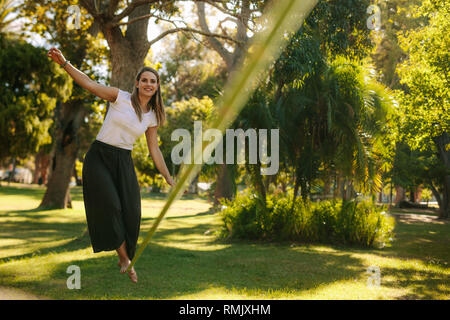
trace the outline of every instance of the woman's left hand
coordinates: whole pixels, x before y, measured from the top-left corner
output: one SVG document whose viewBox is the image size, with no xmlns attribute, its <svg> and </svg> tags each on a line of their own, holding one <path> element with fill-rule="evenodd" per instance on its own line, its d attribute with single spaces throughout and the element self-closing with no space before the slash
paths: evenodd
<svg viewBox="0 0 450 320">
<path fill-rule="evenodd" d="M 171 176 L 169 176 L 165 178 L 167 183 L 172 187 L 176 184 L 175 183 Z"/>
</svg>

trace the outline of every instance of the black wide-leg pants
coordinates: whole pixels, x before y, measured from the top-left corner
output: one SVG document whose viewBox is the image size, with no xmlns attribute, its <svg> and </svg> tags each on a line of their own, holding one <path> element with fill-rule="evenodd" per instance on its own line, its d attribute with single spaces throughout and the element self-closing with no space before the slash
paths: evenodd
<svg viewBox="0 0 450 320">
<path fill-rule="evenodd" d="M 130 259 L 134 257 L 139 234 L 141 215 L 141 205 L 140 190 L 130 150 L 120 148 L 95 140 L 90 147 L 84 159 L 82 172 L 83 192 L 84 202 L 89 234 L 94 252 L 107 251 L 118 249 L 125 240 L 126 250 Z"/>
</svg>

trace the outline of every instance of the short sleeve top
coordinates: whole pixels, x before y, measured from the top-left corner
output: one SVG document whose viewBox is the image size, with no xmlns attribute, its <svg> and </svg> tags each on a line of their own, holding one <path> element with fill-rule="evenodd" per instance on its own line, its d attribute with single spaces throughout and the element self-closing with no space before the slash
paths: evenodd
<svg viewBox="0 0 450 320">
<path fill-rule="evenodd" d="M 157 122 L 156 115 L 153 110 L 142 114 L 142 121 L 140 121 L 131 103 L 131 94 L 125 91 L 119 89 L 119 93 L 115 102 L 111 103 L 105 119 L 96 139 L 100 141 L 123 149 L 132 150 L 135 142 L 147 129 L 147 128 L 157 126 Z"/>
</svg>

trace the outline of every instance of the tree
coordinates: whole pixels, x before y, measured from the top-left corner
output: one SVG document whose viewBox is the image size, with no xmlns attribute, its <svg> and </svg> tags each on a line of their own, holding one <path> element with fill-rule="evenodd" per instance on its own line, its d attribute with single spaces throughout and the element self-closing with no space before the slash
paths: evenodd
<svg viewBox="0 0 450 320">
<path fill-rule="evenodd" d="M 353 189 L 362 192 L 372 192 L 380 186 L 380 171 L 384 150 L 382 139 L 386 134 L 384 123 L 390 120 L 391 102 L 383 87 L 372 80 L 362 66 L 345 58 L 340 58 L 333 61 L 327 62 L 302 78 L 296 79 L 299 85 L 285 90 L 278 99 L 273 117 L 278 120 L 282 145 L 282 158 L 287 159 L 289 164 L 293 169 L 294 181 L 294 197 L 299 189 L 304 199 L 309 197 L 314 181 L 321 176 L 321 170 L 325 175 L 336 174 L 342 179 L 340 184 L 342 197 L 348 199 L 355 196 Z"/>
<path fill-rule="evenodd" d="M 398 35 L 418 27 L 427 23 L 426 18 L 422 16 L 415 16 L 411 14 L 415 6 L 423 2 L 420 0 L 391 0 L 389 1 L 379 0 L 374 2 L 378 7 L 380 11 L 380 21 L 379 29 L 373 30 L 371 36 L 375 45 L 371 58 L 378 74 L 378 80 L 392 90 L 407 90 L 406 85 L 401 83 L 399 75 L 397 71 L 397 66 L 408 57 L 407 53 L 401 48 Z M 398 133 L 397 125 L 400 121 L 401 113 L 397 115 L 399 121 L 395 121 L 393 133 L 386 142 L 391 150 L 382 181 L 384 183 L 391 183 L 391 189 L 394 182 L 397 192 L 396 203 L 399 204 L 405 197 L 404 188 L 412 189 L 418 187 L 409 184 L 413 181 L 421 181 L 421 177 L 412 177 L 412 174 L 420 172 L 420 170 L 412 169 L 408 171 L 408 167 L 418 163 L 422 158 L 418 152 L 411 152 L 404 147 L 405 142 Z M 399 161 L 402 159 L 409 159 L 406 161 Z M 424 163 L 422 167 L 428 165 Z M 403 175 L 403 173 L 407 174 L 410 176 Z"/>
<path fill-rule="evenodd" d="M 178 10 L 175 1 L 145 0 L 133 0 L 125 4 L 119 0 L 100 1 L 100 3 L 96 0 L 80 0 L 79 2 L 89 13 L 94 19 L 94 25 L 95 29 L 102 32 L 110 47 L 111 77 L 110 84 L 124 90 L 131 91 L 134 82 L 134 78 L 138 71 L 142 66 L 145 58 L 152 44 L 153 44 L 169 34 L 179 32 L 196 33 L 204 35 L 210 38 L 219 38 L 234 42 L 234 38 L 223 34 L 216 34 L 204 29 L 199 30 L 186 25 L 183 27 L 176 26 L 161 33 L 160 35 L 149 41 L 147 37 L 148 18 L 174 23 L 170 19 Z M 200 1 L 191 0 L 194 2 L 204 2 Z M 219 1 L 210 1 L 212 3 Z"/>
<path fill-rule="evenodd" d="M 400 46 L 398 35 L 418 27 L 422 24 L 426 23 L 426 19 L 422 16 L 413 16 L 411 13 L 416 6 L 423 2 L 423 0 L 392 0 L 388 1 L 382 0 L 378 0 L 374 3 L 380 7 L 380 26 L 379 30 L 374 30 L 371 35 L 374 45 L 374 49 L 371 56 L 379 76 L 378 80 L 391 89 L 405 89 L 404 85 L 400 83 L 400 78 L 397 71 L 397 66 L 407 58 L 407 54 Z"/>
<path fill-rule="evenodd" d="M 68 97 L 71 87 L 65 74 L 49 62 L 44 49 L 35 47 L 22 40 L 4 38 L 0 33 L 0 138 L 2 147 L 0 151 L 0 160 L 6 157 L 23 158 L 38 151 L 39 147 L 49 142 L 51 138 L 48 131 L 52 123 L 51 114 L 58 98 L 62 100 Z"/>
<path fill-rule="evenodd" d="M 125 2 L 114 0 L 105 1 L 87 0 L 80 0 L 79 2 L 93 18 L 94 30 L 102 32 L 108 44 L 110 51 L 111 75 L 110 84 L 124 90 L 131 91 L 134 82 L 134 78 L 138 71 L 142 66 L 148 52 L 152 45 L 169 34 L 178 32 L 199 33 L 209 36 L 214 36 L 228 38 L 222 35 L 205 32 L 187 26 L 183 27 L 176 26 L 161 33 L 160 35 L 149 41 L 147 38 L 147 32 L 148 22 L 150 18 L 163 21 L 172 22 L 170 18 L 179 10 L 175 1 L 147 0 L 134 0 Z"/>
<path fill-rule="evenodd" d="M 440 182 L 438 186 L 430 185 L 440 205 L 440 218 L 448 218 L 450 211 L 450 152 L 449 148 L 450 112 L 449 104 L 450 98 L 450 85 L 448 76 L 450 69 L 450 36 L 447 31 L 450 26 L 450 3 L 433 0 L 426 0 L 421 7 L 416 8 L 414 15 L 428 18 L 428 23 L 405 34 L 400 36 L 401 47 L 408 53 L 408 58 L 398 69 L 402 84 L 407 85 L 407 91 L 400 94 L 404 115 L 401 125 L 401 133 L 405 140 L 412 149 L 431 150 L 438 156 L 446 172 L 440 176 Z"/>
<path fill-rule="evenodd" d="M 263 104 L 271 104 L 273 126 L 280 128 L 281 148 L 282 168 L 293 176 L 295 197 L 299 189 L 304 199 L 309 196 L 316 179 L 338 173 L 343 178 L 347 178 L 348 192 L 352 183 L 351 177 L 355 177 L 355 183 L 359 180 L 361 189 L 367 189 L 370 180 L 378 182 L 378 172 L 374 168 L 381 163 L 382 157 L 377 152 L 383 152 L 380 141 L 385 135 L 385 129 L 381 127 L 382 121 L 388 118 L 390 100 L 383 87 L 379 86 L 364 70 L 363 66 L 352 60 L 366 57 L 371 50 L 370 33 L 366 26 L 366 3 L 347 1 L 323 1 L 318 4 L 299 31 L 290 36 L 290 43 L 273 66 L 273 70 L 269 71 L 270 81 L 261 83 L 261 90 L 266 92 Z M 243 111 L 240 118 L 246 114 L 252 118 L 247 120 L 255 124 L 255 113 L 264 114 L 254 103 L 247 113 Z M 375 150 L 371 150 L 371 145 L 377 141 Z M 262 120 L 261 125 L 267 125 L 267 120 Z M 349 58 L 336 58 L 337 54 Z"/>
<path fill-rule="evenodd" d="M 161 140 L 161 144 L 160 148 L 163 154 L 166 163 L 173 175 L 177 175 L 179 168 L 179 163 L 176 164 L 172 162 L 172 152 L 175 146 L 181 142 L 179 141 L 172 141 L 172 133 L 177 129 L 187 130 L 189 132 L 191 139 L 190 143 L 191 147 L 194 140 L 194 121 L 201 121 L 203 123 L 212 116 L 214 109 L 213 101 L 208 97 L 206 96 L 200 99 L 193 97 L 188 100 L 174 102 L 171 108 L 167 109 L 167 125 L 163 126 L 160 130 L 159 136 Z M 206 165 L 202 170 L 208 170 Z M 202 127 L 203 130 L 207 129 Z"/>
<path fill-rule="evenodd" d="M 80 28 L 75 30 L 67 30 L 66 26 L 70 13 L 68 9 L 71 2 L 42 0 L 37 2 L 27 0 L 25 12 L 28 17 L 34 17 L 33 31 L 49 35 L 50 39 L 59 43 L 62 50 L 73 64 L 89 74 L 90 62 L 94 64 L 98 63 L 97 47 L 92 47 L 92 39 L 87 35 L 87 31 L 95 37 L 101 31 L 108 44 L 111 68 L 111 74 L 110 85 L 129 91 L 133 85 L 135 75 L 143 64 L 151 45 L 168 34 L 181 31 L 190 32 L 196 32 L 191 28 L 175 28 L 166 31 L 151 41 L 147 41 L 147 34 L 148 18 L 153 17 L 163 19 L 173 14 L 177 9 L 174 1 L 149 1 L 135 0 L 126 4 L 120 1 L 106 1 L 88 0 L 78 2 L 83 6 L 80 17 Z M 56 140 L 53 170 L 54 178 L 49 181 L 49 186 L 40 207 L 66 207 L 70 196 L 68 184 L 73 171 L 79 143 L 77 133 L 83 120 L 87 114 L 87 104 L 92 102 L 92 97 L 87 95 L 85 91 L 80 91 L 74 95 L 72 100 L 64 104 L 59 105 L 56 115 L 59 119 L 55 133 Z M 74 88 L 81 90 L 78 86 Z"/>
<path fill-rule="evenodd" d="M 322 53 L 326 55 L 345 54 L 361 57 L 365 56 L 370 45 L 369 34 L 366 25 L 366 10 L 368 6 L 368 1 L 359 1 L 347 0 L 343 1 L 330 0 L 319 2 L 307 19 L 304 27 L 320 44 Z M 205 3 L 227 15 L 217 26 L 216 32 L 220 32 L 225 35 L 231 35 L 235 40 L 234 42 L 210 37 L 206 38 L 207 45 L 218 53 L 225 62 L 228 76 L 233 73 L 249 49 L 253 33 L 265 26 L 257 19 L 270 4 L 276 5 L 275 1 L 265 1 L 244 0 L 240 1 L 220 1 L 216 2 L 208 1 L 196 3 L 197 9 L 198 23 L 201 29 L 206 32 L 211 32 L 206 17 Z M 233 182 L 227 165 L 225 164 L 220 167 L 217 180 L 218 186 L 215 197 L 216 201 L 220 198 L 231 198 Z M 234 23 L 235 28 L 225 28 L 224 23 L 228 21 Z M 282 91 L 283 84 L 277 88 Z"/>
<path fill-rule="evenodd" d="M 177 39 L 169 44 L 162 61 L 161 82 L 164 84 L 162 88 L 164 101 L 168 105 L 176 101 L 180 101 L 184 99 L 188 100 L 192 97 L 200 98 L 207 96 L 211 98 L 215 98 L 223 87 L 225 80 L 225 70 L 223 62 L 216 52 L 196 43 L 193 39 L 182 34 L 177 34 Z"/>
<path fill-rule="evenodd" d="M 11 37 L 11 36 L 15 37 L 16 35 L 15 33 L 11 32 L 11 26 L 14 21 L 15 21 L 15 17 L 13 15 L 17 10 L 16 1 L 14 0 L 0 0 L 0 33 L 4 36 Z"/>
<path fill-rule="evenodd" d="M 53 138 L 51 155 L 52 161 L 51 165 L 52 169 L 47 185 L 47 190 L 39 207 L 62 208 L 70 207 L 70 195 L 69 184 L 74 172 L 75 162 L 77 158 L 80 145 L 78 133 L 82 125 L 88 126 L 84 121 L 87 115 L 95 109 L 94 97 L 75 84 L 70 98 L 66 100 L 59 100 L 54 110 L 54 125 L 51 129 Z M 92 67 L 101 61 L 101 57 L 105 55 L 104 49 L 99 44 L 88 32 L 90 24 L 85 14 L 80 21 L 80 29 L 71 29 L 66 26 L 70 15 L 68 8 L 71 1 L 57 1 L 41 0 L 39 1 L 25 1 L 22 13 L 31 20 L 27 25 L 31 31 L 39 34 L 52 44 L 60 46 L 66 57 L 74 65 L 85 71 L 90 76 L 94 75 Z M 59 67 L 53 63 L 54 67 Z"/>
<path fill-rule="evenodd" d="M 218 10 L 227 16 L 218 24 L 218 32 L 227 37 L 231 36 L 234 41 L 230 41 L 226 38 L 222 39 L 211 37 L 206 37 L 206 41 L 207 45 L 219 54 L 226 66 L 226 73 L 228 77 L 233 73 L 247 52 L 251 39 L 249 35 L 250 32 L 254 33 L 257 29 L 263 27 L 256 23 L 257 17 L 261 14 L 265 7 L 267 1 L 240 0 L 231 2 L 225 1 L 205 1 L 210 6 Z M 219 203 L 220 198 L 230 199 L 234 194 L 234 176 L 230 166 L 225 163 L 218 166 L 217 178 L 215 190 L 215 204 Z M 206 33 L 211 33 L 206 16 L 206 10 L 204 1 L 196 2 L 198 23 L 202 31 Z M 221 25 L 226 21 L 230 21 L 235 25 L 235 29 L 227 28 Z"/>
</svg>

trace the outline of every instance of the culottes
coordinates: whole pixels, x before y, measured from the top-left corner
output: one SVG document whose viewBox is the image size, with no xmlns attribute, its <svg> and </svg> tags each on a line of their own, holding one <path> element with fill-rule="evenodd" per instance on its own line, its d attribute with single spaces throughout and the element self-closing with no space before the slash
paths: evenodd
<svg viewBox="0 0 450 320">
<path fill-rule="evenodd" d="M 84 159 L 82 174 L 84 204 L 89 234 L 94 252 L 107 251 L 118 249 L 125 240 L 126 250 L 130 259 L 134 258 L 140 228 L 141 214 L 141 203 L 140 190 L 130 150 L 120 148 L 95 140 L 91 145 Z"/>
</svg>

